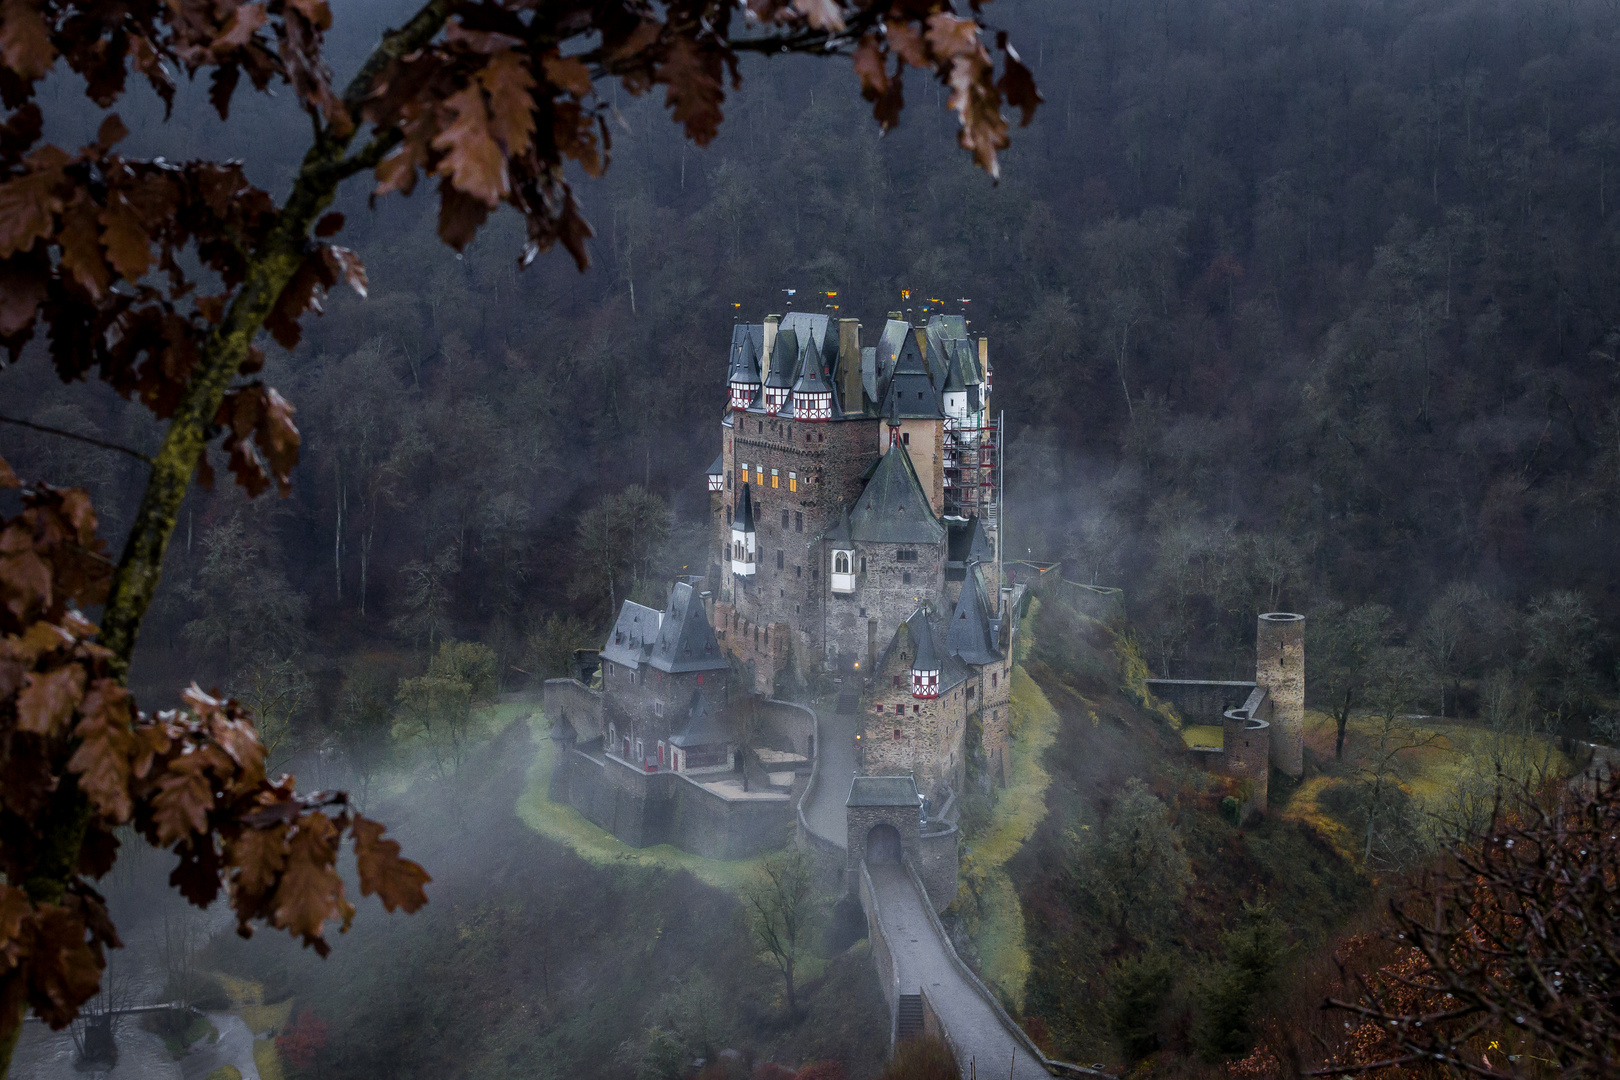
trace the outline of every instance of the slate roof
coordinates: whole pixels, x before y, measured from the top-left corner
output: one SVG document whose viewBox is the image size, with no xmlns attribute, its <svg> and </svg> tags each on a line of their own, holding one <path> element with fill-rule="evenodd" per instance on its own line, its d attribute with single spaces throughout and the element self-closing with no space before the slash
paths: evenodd
<svg viewBox="0 0 1620 1080">
<path fill-rule="evenodd" d="M 783 326 L 778 330 L 770 359 L 770 370 L 765 380 L 765 385 L 774 388 L 790 388 L 793 380 L 793 373 L 799 358 L 799 346 L 796 332 L 790 327 Z"/>
<path fill-rule="evenodd" d="M 733 742 L 730 734 L 719 721 L 718 716 L 698 692 L 694 691 L 688 710 L 686 723 L 680 732 L 673 735 L 669 740 L 674 746 L 685 748 L 723 744 Z"/>
<path fill-rule="evenodd" d="M 837 334 L 829 332 L 832 325 L 831 317 L 823 313 L 790 312 L 782 318 L 781 329 L 794 331 L 799 348 L 809 347 L 814 350 L 824 366 L 829 366 L 837 354 Z"/>
<path fill-rule="evenodd" d="M 815 537 L 812 542 L 827 542 L 832 544 L 836 547 L 848 548 L 853 542 L 850 519 L 849 509 L 847 505 L 841 508 L 840 515 L 828 525 L 824 527 L 820 534 Z"/>
<path fill-rule="evenodd" d="M 663 613 L 631 601 L 625 601 L 614 625 L 601 651 L 602 659 L 633 668 L 638 667 L 649 658 L 655 640 L 664 617 Z"/>
<path fill-rule="evenodd" d="M 944 416 L 937 384 L 928 363 L 920 351 L 914 335 L 907 335 L 901 344 L 882 400 L 881 415 L 896 418 L 938 418 Z"/>
<path fill-rule="evenodd" d="M 850 515 L 851 539 L 865 542 L 936 545 L 946 536 L 946 529 L 935 517 L 904 444 L 896 443 L 878 461 L 870 479 Z"/>
<path fill-rule="evenodd" d="M 948 523 L 949 535 L 947 554 L 947 562 L 962 564 L 975 560 L 990 561 L 994 556 L 994 551 L 980 519 L 975 515 L 963 521 L 952 521 Z"/>
<path fill-rule="evenodd" d="M 965 663 L 977 666 L 999 661 L 1001 657 L 976 575 L 970 575 L 965 581 L 956 607 L 951 617 L 947 631 L 947 645 L 949 652 Z"/>
<path fill-rule="evenodd" d="M 865 398 L 873 402 L 879 400 L 878 385 L 878 375 L 877 348 L 869 346 L 861 349 L 862 382 Z"/>
<path fill-rule="evenodd" d="M 914 671 L 932 671 L 940 669 L 940 662 L 933 644 L 933 636 L 927 615 L 923 610 L 919 608 L 908 621 L 911 626 L 911 633 L 917 644 L 912 666 Z"/>
<path fill-rule="evenodd" d="M 728 382 L 761 383 L 760 357 L 763 329 L 760 324 L 734 324 L 729 357 Z"/>
<path fill-rule="evenodd" d="M 799 373 L 792 389 L 797 394 L 830 393 L 832 388 L 823 377 L 823 367 L 824 359 L 807 343 L 802 352 Z"/>
<path fill-rule="evenodd" d="M 707 470 L 705 475 L 712 476 L 723 475 L 724 471 L 723 458 L 723 452 L 718 454 L 715 460 Z"/>
<path fill-rule="evenodd" d="M 744 483 L 741 487 L 738 497 L 733 518 L 732 528 L 747 533 L 755 530 L 751 492 L 751 484 Z"/>
<path fill-rule="evenodd" d="M 894 806 L 920 808 L 923 800 L 913 777 L 909 776 L 856 776 L 852 778 L 851 790 L 846 801 L 847 807 Z"/>
<path fill-rule="evenodd" d="M 657 670 L 678 673 L 728 669 L 728 663 L 721 652 L 716 635 L 709 621 L 701 598 L 693 586 L 685 582 L 676 582 L 670 590 L 668 607 L 653 643 L 648 663 Z"/>
</svg>

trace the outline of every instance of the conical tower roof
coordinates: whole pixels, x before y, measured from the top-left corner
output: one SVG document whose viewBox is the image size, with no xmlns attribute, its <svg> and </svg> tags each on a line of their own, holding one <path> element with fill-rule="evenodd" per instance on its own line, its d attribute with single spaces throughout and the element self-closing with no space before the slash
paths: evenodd
<svg viewBox="0 0 1620 1080">
<path fill-rule="evenodd" d="M 762 382 L 759 352 L 759 345 L 749 325 L 737 324 L 734 328 L 733 339 L 730 352 L 728 383 L 757 384 Z"/>
<path fill-rule="evenodd" d="M 750 484 L 744 483 L 739 492 L 734 514 L 732 528 L 746 533 L 756 531 L 755 526 Z"/>
<path fill-rule="evenodd" d="M 791 388 L 793 381 L 793 374 L 800 355 L 798 339 L 794 330 L 788 327 L 783 327 L 778 330 L 770 359 L 770 370 L 765 380 L 765 385 L 772 388 Z"/>
<path fill-rule="evenodd" d="M 917 544 L 937 544 L 946 536 L 946 529 L 934 515 L 904 444 L 897 442 L 880 459 L 850 516 L 852 539 L 865 542 Z"/>
<path fill-rule="evenodd" d="M 792 388 L 794 393 L 801 394 L 830 393 L 832 388 L 824 379 L 820 355 L 807 342 L 801 353 L 800 368 L 797 378 Z"/>
<path fill-rule="evenodd" d="M 933 636 L 926 612 L 919 608 L 908 620 L 912 628 L 912 634 L 916 641 L 916 652 L 912 665 L 914 671 L 937 671 L 940 667 L 940 662 L 933 643 Z"/>
</svg>

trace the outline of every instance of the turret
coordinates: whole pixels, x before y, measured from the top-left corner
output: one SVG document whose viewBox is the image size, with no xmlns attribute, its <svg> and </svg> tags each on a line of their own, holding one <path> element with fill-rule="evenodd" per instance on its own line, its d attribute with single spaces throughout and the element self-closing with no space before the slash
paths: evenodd
<svg viewBox="0 0 1620 1080">
<path fill-rule="evenodd" d="M 723 455 L 718 455 L 707 471 L 707 486 L 710 494 L 723 492 L 725 479 L 724 472 Z"/>
<path fill-rule="evenodd" d="M 764 379 L 764 408 L 768 415 L 776 415 L 788 401 L 792 390 L 795 367 L 799 358 L 797 335 L 792 329 L 783 330 L 778 327 L 771 333 L 767 333 L 767 339 L 773 342 L 768 350 L 769 370 Z M 767 331 L 773 330 L 771 324 L 767 323 Z"/>
<path fill-rule="evenodd" d="M 1276 612 L 1258 615 L 1256 683 L 1267 690 L 1272 706 L 1272 724 L 1269 750 L 1271 762 L 1282 772 L 1297 778 L 1303 771 L 1303 732 L 1305 689 L 1304 678 L 1304 615 Z"/>
<path fill-rule="evenodd" d="M 759 398 L 762 380 L 760 362 L 757 346 L 750 327 L 739 325 L 734 328 L 728 377 L 729 389 L 729 405 L 732 409 L 745 410 L 752 406 Z"/>
<path fill-rule="evenodd" d="M 751 485 L 745 483 L 741 485 L 731 527 L 731 561 L 733 574 L 739 577 L 750 578 L 756 573 L 757 561 L 757 540 L 751 494 Z"/>
<path fill-rule="evenodd" d="M 910 620 L 915 626 L 917 649 L 912 666 L 912 697 L 920 699 L 931 699 L 939 697 L 940 663 L 933 646 L 931 630 L 925 613 L 919 612 Z"/>
<path fill-rule="evenodd" d="M 832 392 L 823 375 L 820 357 L 811 343 L 807 341 L 801 356 L 799 374 L 792 388 L 792 406 L 794 417 L 802 421 L 824 421 L 832 419 Z"/>
</svg>

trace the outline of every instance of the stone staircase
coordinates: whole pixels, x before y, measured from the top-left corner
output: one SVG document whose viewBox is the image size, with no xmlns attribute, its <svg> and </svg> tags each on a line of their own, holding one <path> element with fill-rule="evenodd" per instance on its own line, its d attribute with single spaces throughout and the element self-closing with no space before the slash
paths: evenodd
<svg viewBox="0 0 1620 1080">
<path fill-rule="evenodd" d="M 898 999 L 895 1042 L 899 1042 L 922 1035 L 924 1030 L 924 1012 L 921 994 L 901 994 Z"/>
</svg>

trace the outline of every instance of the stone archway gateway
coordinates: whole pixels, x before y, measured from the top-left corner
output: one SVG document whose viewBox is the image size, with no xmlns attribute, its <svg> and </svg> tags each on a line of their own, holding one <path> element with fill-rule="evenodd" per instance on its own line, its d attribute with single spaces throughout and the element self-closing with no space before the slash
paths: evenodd
<svg viewBox="0 0 1620 1080">
<path fill-rule="evenodd" d="M 899 865 L 902 861 L 902 839 L 898 830 L 892 825 L 885 822 L 880 822 L 872 827 L 867 836 L 866 843 L 866 860 L 870 863 L 883 863 Z"/>
</svg>

